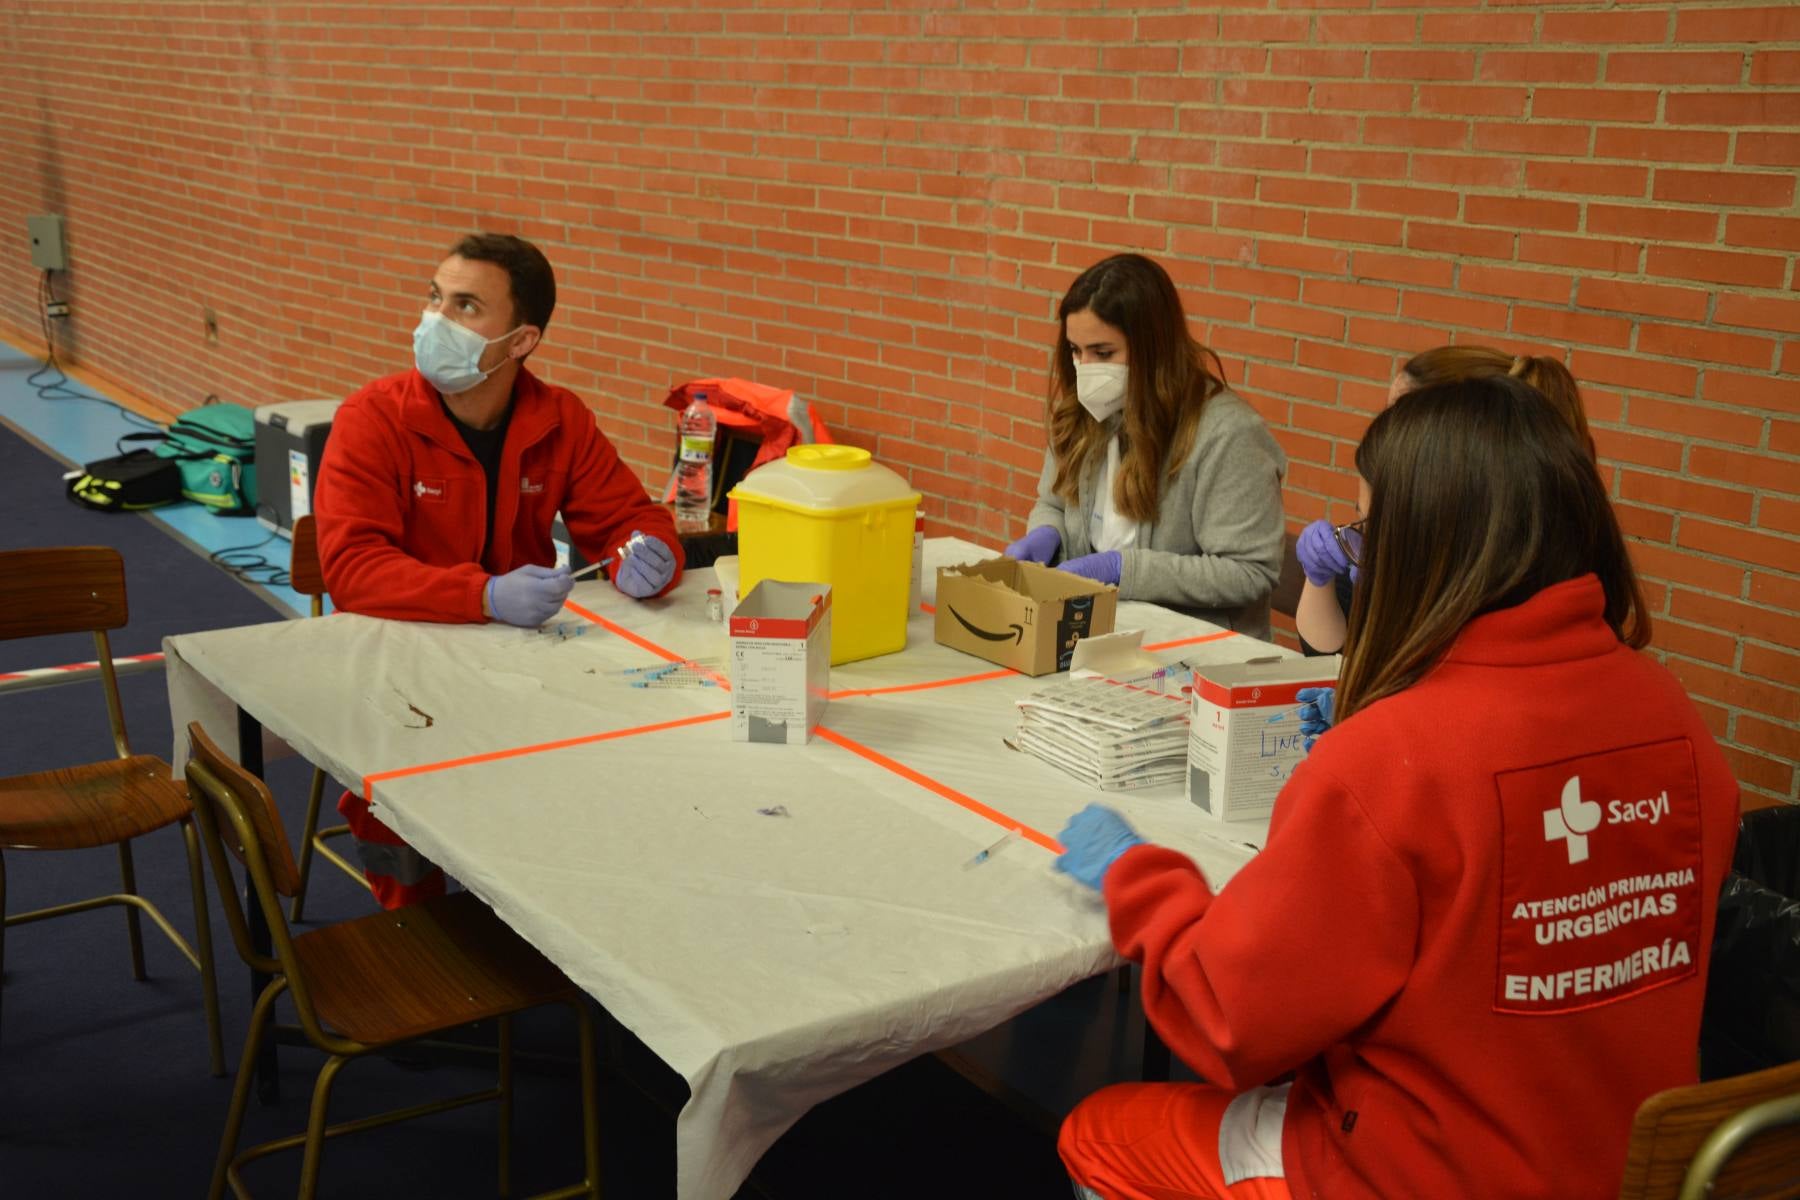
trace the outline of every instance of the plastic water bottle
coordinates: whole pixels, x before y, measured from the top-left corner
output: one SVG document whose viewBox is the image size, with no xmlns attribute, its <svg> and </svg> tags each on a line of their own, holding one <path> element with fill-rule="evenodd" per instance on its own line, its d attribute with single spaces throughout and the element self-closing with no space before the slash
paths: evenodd
<svg viewBox="0 0 1800 1200">
<path fill-rule="evenodd" d="M 703 392 L 696 391 L 680 419 L 680 443 L 675 496 L 675 513 L 678 532 L 705 531 L 710 525 L 712 490 L 712 459 L 717 423 Z"/>
</svg>

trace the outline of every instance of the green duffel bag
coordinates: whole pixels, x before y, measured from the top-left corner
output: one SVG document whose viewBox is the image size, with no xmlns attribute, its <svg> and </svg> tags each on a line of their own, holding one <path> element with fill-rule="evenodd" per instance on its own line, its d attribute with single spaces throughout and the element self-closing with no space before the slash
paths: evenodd
<svg viewBox="0 0 1800 1200">
<path fill-rule="evenodd" d="M 191 410 L 172 423 L 165 440 L 154 450 L 157 455 L 177 461 L 183 477 L 182 495 L 223 515 L 254 514 L 258 496 L 254 461 L 255 421 L 252 409 L 230 402 L 213 402 Z"/>
</svg>

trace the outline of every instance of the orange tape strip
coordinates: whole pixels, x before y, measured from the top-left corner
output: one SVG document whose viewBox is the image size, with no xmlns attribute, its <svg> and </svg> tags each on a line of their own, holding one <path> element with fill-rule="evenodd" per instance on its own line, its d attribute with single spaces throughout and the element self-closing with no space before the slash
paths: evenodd
<svg viewBox="0 0 1800 1200">
<path fill-rule="evenodd" d="M 1143 646 L 1144 651 L 1156 651 L 1217 641 L 1232 637 L 1239 636 L 1236 632 L 1227 630 L 1216 633 L 1169 641 Z"/>
<path fill-rule="evenodd" d="M 893 694 L 934 689 L 1013 676 L 1018 673 L 1008 667 L 999 670 L 966 676 L 911 684 L 869 689 L 848 689 L 830 693 L 828 699 L 835 699 Z"/>
<path fill-rule="evenodd" d="M 365 801 L 372 801 L 372 788 L 375 783 L 542 752 L 667 730 L 724 719 L 730 715 L 729 709 L 717 712 L 646 725 L 563 739 L 555 741 L 490 752 L 373 774 L 365 776 L 363 794 Z"/>
<path fill-rule="evenodd" d="M 816 730 L 819 736 L 861 757 L 982 817 L 1007 830 L 1017 829 L 1024 838 L 1054 853 L 1062 853 L 1064 848 L 1058 841 L 989 806 L 951 788 L 864 745 L 821 726 Z"/>
<path fill-rule="evenodd" d="M 683 656 L 676 654 L 609 620 L 592 611 L 572 602 L 566 602 L 565 607 L 595 623 L 611 633 L 669 661 L 676 662 L 684 661 Z"/>
</svg>

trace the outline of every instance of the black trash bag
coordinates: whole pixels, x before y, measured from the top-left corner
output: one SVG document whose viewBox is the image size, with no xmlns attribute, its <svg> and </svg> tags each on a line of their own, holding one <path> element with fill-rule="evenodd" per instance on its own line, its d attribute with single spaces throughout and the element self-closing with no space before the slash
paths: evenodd
<svg viewBox="0 0 1800 1200">
<path fill-rule="evenodd" d="M 1721 892 L 1701 1034 L 1701 1070 L 1703 1079 L 1718 1079 L 1800 1060 L 1800 807 L 1782 806 L 1743 815 L 1732 869 Z"/>
</svg>

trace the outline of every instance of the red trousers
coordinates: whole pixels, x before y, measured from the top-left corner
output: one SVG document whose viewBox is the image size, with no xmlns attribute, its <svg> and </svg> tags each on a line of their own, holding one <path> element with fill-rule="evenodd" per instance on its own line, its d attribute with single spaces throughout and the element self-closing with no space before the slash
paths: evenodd
<svg viewBox="0 0 1800 1200">
<path fill-rule="evenodd" d="M 1234 1093 L 1201 1084 L 1124 1084 L 1108 1087 L 1084 1099 L 1064 1121 L 1057 1149 L 1073 1181 L 1104 1200 L 1291 1200 L 1286 1179 L 1261 1177 L 1226 1184 L 1219 1152 L 1221 1118 Z"/>
<path fill-rule="evenodd" d="M 336 806 L 348 825 L 367 879 L 376 899 L 384 909 L 396 909 L 445 894 L 446 884 L 444 873 L 372 814 L 368 804 L 360 795 L 345 790 Z"/>
</svg>

